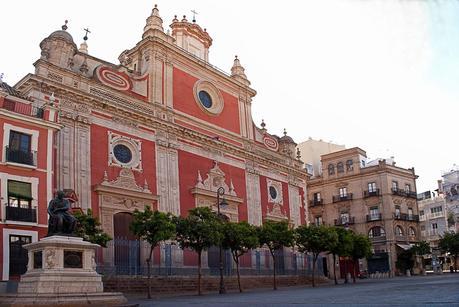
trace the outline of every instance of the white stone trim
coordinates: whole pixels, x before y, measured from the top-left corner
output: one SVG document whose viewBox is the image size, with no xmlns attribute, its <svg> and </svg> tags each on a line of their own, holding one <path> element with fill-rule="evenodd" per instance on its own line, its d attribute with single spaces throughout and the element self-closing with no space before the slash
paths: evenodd
<svg viewBox="0 0 459 307">
<path fill-rule="evenodd" d="M 142 171 L 142 157 L 141 142 L 140 140 L 128 137 L 111 132 L 113 131 L 108 131 L 108 139 L 109 137 L 108 146 L 108 165 L 110 166 L 115 165 L 129 168 L 136 171 Z M 124 163 L 118 160 L 115 156 L 113 150 L 116 145 L 123 145 L 129 148 L 132 154 L 132 158 L 130 162 Z"/>
<path fill-rule="evenodd" d="M 8 193 L 7 184 L 8 180 L 13 180 L 22 182 L 31 183 L 32 200 L 31 203 L 32 208 L 37 208 L 37 215 L 38 213 L 38 187 L 39 179 L 34 177 L 28 177 L 12 175 L 7 173 L 0 173 L 0 181 L 1 179 L 0 187 L 2 204 L 2 214 L 1 218 L 4 222 L 6 219 L 6 211 L 5 207 L 7 203 L 8 199 Z M 37 223 L 30 223 L 34 225 L 37 225 Z M 38 215 L 37 220 L 38 222 Z M 13 222 L 15 221 L 10 221 Z"/>
<path fill-rule="evenodd" d="M 31 150 L 33 151 L 37 151 L 38 147 L 38 143 L 39 131 L 37 130 L 28 129 L 16 126 L 8 123 L 4 123 L 3 128 L 4 132 L 3 139 L 3 162 L 6 162 L 6 148 L 9 144 L 10 134 L 11 130 L 31 135 Z"/>
<path fill-rule="evenodd" d="M 267 192 L 268 202 L 270 203 L 283 204 L 283 198 L 282 183 L 271 179 L 267 178 Z M 270 191 L 270 187 L 274 187 L 275 188 L 277 193 L 276 198 L 272 198 L 269 189 Z"/>
<path fill-rule="evenodd" d="M 262 225 L 262 216 L 261 201 L 260 182 L 259 175 L 251 173 L 246 172 L 246 185 L 247 201 L 247 205 L 248 223 L 253 225 L 260 226 Z"/>
<path fill-rule="evenodd" d="M 32 236 L 32 242 L 34 242 L 38 241 L 38 232 L 36 231 L 23 230 L 13 229 L 4 228 L 3 231 L 3 267 L 2 280 L 5 281 L 9 280 L 9 240 L 10 235 Z"/>
<path fill-rule="evenodd" d="M 212 83 L 208 81 L 200 80 L 195 83 L 193 90 L 195 101 L 202 111 L 207 114 L 215 116 L 220 114 L 223 110 L 224 106 L 224 100 L 222 95 L 219 89 Z M 212 104 L 210 108 L 205 107 L 201 102 L 199 95 L 199 91 L 205 91 L 211 97 Z"/>
<path fill-rule="evenodd" d="M 289 203 L 290 215 L 290 219 L 294 226 L 294 227 L 298 227 L 301 223 L 300 209 L 302 205 L 301 202 L 301 198 L 299 192 L 299 188 L 291 185 L 289 185 Z"/>
<path fill-rule="evenodd" d="M 52 199 L 52 177 L 54 173 L 53 172 L 53 154 L 54 156 L 53 149 L 53 132 L 52 130 L 48 130 L 47 149 L 46 155 L 47 159 L 46 163 L 46 170 L 47 193 L 46 192 L 47 197 L 46 199 L 47 201 Z"/>
</svg>

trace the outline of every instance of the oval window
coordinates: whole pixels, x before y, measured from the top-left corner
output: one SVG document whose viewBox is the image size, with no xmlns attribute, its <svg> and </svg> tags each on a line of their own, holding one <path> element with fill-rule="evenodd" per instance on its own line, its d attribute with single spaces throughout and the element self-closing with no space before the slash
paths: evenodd
<svg viewBox="0 0 459 307">
<path fill-rule="evenodd" d="M 125 164 L 129 163 L 132 159 L 132 153 L 130 149 L 126 146 L 122 144 L 118 144 L 114 146 L 113 150 L 115 158 L 120 162 Z"/>
<path fill-rule="evenodd" d="M 198 92 L 199 99 L 202 105 L 206 108 L 211 108 L 212 106 L 212 99 L 208 92 L 202 90 Z"/>
<path fill-rule="evenodd" d="M 272 186 L 269 187 L 269 192 L 272 199 L 274 200 L 276 199 L 278 194 L 276 188 Z"/>
</svg>

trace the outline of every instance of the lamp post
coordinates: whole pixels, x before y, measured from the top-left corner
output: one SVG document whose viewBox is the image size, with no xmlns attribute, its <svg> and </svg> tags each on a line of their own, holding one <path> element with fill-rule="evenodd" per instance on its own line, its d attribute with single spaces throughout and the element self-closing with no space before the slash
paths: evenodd
<svg viewBox="0 0 459 307">
<path fill-rule="evenodd" d="M 224 284 L 223 273 L 223 255 L 222 244 L 220 244 L 219 249 L 220 272 L 220 286 L 219 293 L 221 294 L 225 294 L 226 292 Z M 220 203 L 220 196 L 222 196 L 226 193 L 223 187 L 219 187 L 217 190 L 217 213 L 219 218 L 221 219 L 220 206 L 226 206 L 227 204 L 224 197 Z"/>
</svg>

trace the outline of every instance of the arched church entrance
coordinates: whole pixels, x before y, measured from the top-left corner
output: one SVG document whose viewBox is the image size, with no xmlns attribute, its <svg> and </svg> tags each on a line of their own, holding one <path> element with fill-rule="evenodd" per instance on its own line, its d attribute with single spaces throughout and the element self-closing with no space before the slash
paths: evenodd
<svg viewBox="0 0 459 307">
<path fill-rule="evenodd" d="M 136 274 L 140 272 L 140 242 L 136 236 L 130 231 L 129 227 L 133 219 L 132 213 L 122 212 L 113 214 L 114 250 L 114 262 L 117 274 L 128 275 Z"/>
</svg>

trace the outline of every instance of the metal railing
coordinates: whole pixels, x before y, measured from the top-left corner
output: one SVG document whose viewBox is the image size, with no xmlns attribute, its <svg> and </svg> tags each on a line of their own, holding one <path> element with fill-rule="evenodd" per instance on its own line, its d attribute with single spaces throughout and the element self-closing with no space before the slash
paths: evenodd
<svg viewBox="0 0 459 307">
<path fill-rule="evenodd" d="M 44 116 L 44 112 L 43 108 L 35 106 L 31 104 L 27 104 L 19 102 L 7 100 L 6 99 L 3 103 L 2 108 L 13 112 L 38 118 L 43 118 Z"/>
<path fill-rule="evenodd" d="M 106 249 L 101 247 L 96 250 L 97 271 L 107 277 L 122 276 L 142 276 L 147 275 L 147 267 L 146 262 L 150 249 L 150 245 L 144 241 L 130 240 L 117 238 L 108 242 Z M 197 254 L 190 250 L 182 250 L 175 244 L 164 244 L 155 248 L 153 255 L 151 271 L 153 276 L 182 276 L 197 275 L 198 271 L 197 264 Z M 289 250 L 276 253 L 276 275 L 312 275 L 312 255 L 296 252 Z M 250 250 L 240 258 L 240 275 L 273 275 L 273 260 L 270 251 L 263 249 Z M 216 247 L 208 250 L 203 257 L 207 256 L 202 267 L 202 274 L 209 276 L 219 276 L 219 251 Z M 224 275 L 229 276 L 236 276 L 236 267 L 230 252 L 227 249 L 224 253 Z M 323 275 L 322 261 L 321 256 L 317 261 L 317 275 Z M 184 258 L 183 263 L 177 263 L 177 258 Z"/>
<path fill-rule="evenodd" d="M 333 196 L 333 203 L 344 201 L 351 200 L 353 199 L 353 194 L 351 193 L 346 194 L 348 195 L 337 195 Z"/>
<path fill-rule="evenodd" d="M 377 189 L 372 191 L 366 190 L 365 189 L 364 193 L 363 197 L 366 198 L 372 197 L 375 196 L 380 196 L 380 189 Z"/>
<path fill-rule="evenodd" d="M 378 213 L 374 214 L 366 215 L 366 218 L 367 222 L 376 221 L 382 220 L 382 215 L 381 213 Z"/>
<path fill-rule="evenodd" d="M 345 218 L 341 217 L 339 218 L 334 220 L 334 225 L 336 226 L 349 225 L 355 224 L 355 217 L 347 217 Z"/>
<path fill-rule="evenodd" d="M 12 162 L 16 163 L 29 165 L 33 166 L 37 166 L 37 152 L 35 151 L 25 151 L 12 149 L 8 146 L 6 146 L 6 161 L 8 162 Z"/>
<path fill-rule="evenodd" d="M 321 205 L 323 204 L 323 200 L 321 199 L 312 199 L 314 200 L 310 200 L 309 203 L 310 207 L 317 206 L 317 205 Z"/>
<path fill-rule="evenodd" d="M 392 188 L 392 194 L 404 197 L 413 198 L 417 199 L 417 193 L 412 191 L 406 191 L 402 189 L 396 188 Z"/>
<path fill-rule="evenodd" d="M 404 213 L 394 213 L 394 219 L 399 220 L 409 221 L 413 221 L 418 222 L 419 220 L 419 215 L 408 214 Z"/>
<path fill-rule="evenodd" d="M 37 209 L 35 208 L 25 208 L 8 206 L 7 204 L 6 209 L 6 220 L 14 221 L 29 222 L 36 223 L 37 221 Z"/>
<path fill-rule="evenodd" d="M 386 235 L 384 235 L 386 234 L 382 235 L 370 237 L 369 238 L 372 242 L 381 241 L 386 241 Z"/>
</svg>

